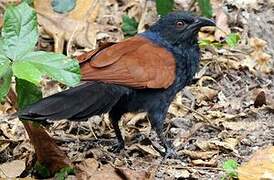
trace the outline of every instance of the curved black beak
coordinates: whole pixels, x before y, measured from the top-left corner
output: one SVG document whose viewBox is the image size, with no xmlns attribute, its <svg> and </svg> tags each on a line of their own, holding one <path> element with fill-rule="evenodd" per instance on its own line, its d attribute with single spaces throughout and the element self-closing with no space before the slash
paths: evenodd
<svg viewBox="0 0 274 180">
<path fill-rule="evenodd" d="M 194 29 L 198 30 L 202 27 L 207 26 L 216 26 L 215 21 L 212 20 L 204 17 L 197 17 L 195 21 L 189 26 L 189 29 L 195 30 Z"/>
<path fill-rule="evenodd" d="M 212 20 L 204 17 L 198 17 L 195 22 L 199 25 L 201 26 L 199 27 L 208 26 L 216 26 L 215 21 Z"/>
</svg>

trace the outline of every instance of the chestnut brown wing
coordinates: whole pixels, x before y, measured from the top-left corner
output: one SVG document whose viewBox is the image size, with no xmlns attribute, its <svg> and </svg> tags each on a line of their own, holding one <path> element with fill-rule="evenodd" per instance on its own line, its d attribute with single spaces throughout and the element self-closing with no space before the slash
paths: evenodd
<svg viewBox="0 0 274 180">
<path fill-rule="evenodd" d="M 121 85 L 139 89 L 144 88 L 168 88 L 173 82 L 175 78 L 176 64 L 175 60 L 172 54 L 164 48 L 161 47 L 153 43 L 149 40 L 139 35 L 121 42 L 110 46 L 100 51 L 94 51 L 94 52 L 89 60 L 82 61 L 80 64 L 81 68 L 82 80 L 87 81 L 99 81 Z"/>
</svg>

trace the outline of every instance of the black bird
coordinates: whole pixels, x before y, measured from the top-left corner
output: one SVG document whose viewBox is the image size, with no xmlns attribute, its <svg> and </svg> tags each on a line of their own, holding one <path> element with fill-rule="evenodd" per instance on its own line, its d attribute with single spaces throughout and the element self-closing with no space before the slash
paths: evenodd
<svg viewBox="0 0 274 180">
<path fill-rule="evenodd" d="M 112 43 L 98 49 L 90 52 L 84 56 L 80 56 L 79 61 L 81 68 L 82 81 L 86 82 L 78 86 L 53 95 L 43 99 L 31 105 L 19 112 L 19 118 L 34 121 L 66 119 L 73 121 L 85 120 L 94 115 L 99 115 L 103 113 L 108 113 L 118 140 L 116 150 L 118 151 L 124 147 L 124 142 L 118 124 L 118 122 L 123 114 L 129 112 L 147 112 L 150 122 L 160 139 L 168 154 L 171 150 L 163 134 L 163 126 L 168 108 L 177 93 L 185 87 L 192 79 L 198 69 L 200 58 L 200 50 L 198 44 L 198 33 L 201 27 L 206 26 L 215 26 L 214 21 L 206 18 L 194 16 L 186 12 L 173 12 L 161 18 L 146 31 L 116 44 Z"/>
</svg>

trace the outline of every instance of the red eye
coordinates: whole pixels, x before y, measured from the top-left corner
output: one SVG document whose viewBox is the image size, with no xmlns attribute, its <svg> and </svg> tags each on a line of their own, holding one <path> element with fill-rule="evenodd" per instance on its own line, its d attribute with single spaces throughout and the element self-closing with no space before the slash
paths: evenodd
<svg viewBox="0 0 274 180">
<path fill-rule="evenodd" d="M 176 23 L 176 27 L 178 28 L 182 28 L 185 24 L 183 21 L 179 21 L 177 22 Z"/>
</svg>

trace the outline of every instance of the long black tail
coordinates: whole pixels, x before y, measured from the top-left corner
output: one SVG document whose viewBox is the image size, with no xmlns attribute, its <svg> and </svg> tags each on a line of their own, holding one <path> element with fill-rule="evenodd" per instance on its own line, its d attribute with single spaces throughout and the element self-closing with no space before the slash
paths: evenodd
<svg viewBox="0 0 274 180">
<path fill-rule="evenodd" d="M 45 98 L 27 107 L 18 113 L 19 118 L 22 119 L 37 121 L 47 120 L 69 119 L 72 120 L 83 120 L 94 115 L 99 115 L 106 112 L 110 111 L 112 107 L 116 104 L 121 97 L 126 94 L 129 93 L 130 89 L 120 86 L 111 84 L 107 84 L 99 82 L 89 82 L 81 85 L 53 95 Z"/>
</svg>

